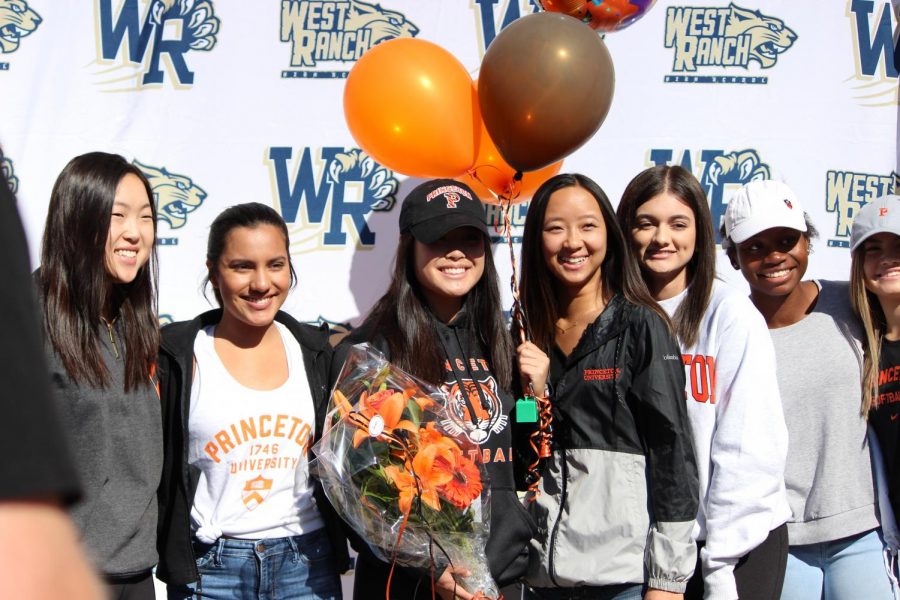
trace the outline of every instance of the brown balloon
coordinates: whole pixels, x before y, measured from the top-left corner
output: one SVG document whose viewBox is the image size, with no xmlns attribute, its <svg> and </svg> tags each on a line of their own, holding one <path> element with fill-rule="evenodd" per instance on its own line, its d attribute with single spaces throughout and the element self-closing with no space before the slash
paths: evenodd
<svg viewBox="0 0 900 600">
<path fill-rule="evenodd" d="M 483 59 L 478 79 L 478 96 L 483 119 L 493 141 L 508 164 L 522 172 L 538 169 L 560 160 L 585 143 L 599 129 L 609 110 L 614 92 L 614 70 L 610 55 L 600 36 L 577 19 L 560 13 L 539 12 L 520 18 L 501 31 L 489 47 Z"/>
</svg>

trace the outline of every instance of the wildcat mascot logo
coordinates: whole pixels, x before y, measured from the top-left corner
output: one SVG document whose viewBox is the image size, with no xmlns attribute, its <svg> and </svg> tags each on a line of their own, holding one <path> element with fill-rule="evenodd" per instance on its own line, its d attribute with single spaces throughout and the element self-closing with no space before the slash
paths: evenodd
<svg viewBox="0 0 900 600">
<path fill-rule="evenodd" d="M 734 191 L 751 181 L 771 178 L 771 168 L 761 160 L 757 151 L 753 149 L 744 149 L 739 151 L 707 150 L 700 151 L 700 160 L 696 170 L 693 164 L 690 150 L 683 151 L 679 165 L 695 174 L 709 199 L 713 225 L 716 232 L 717 242 L 720 242 L 718 230 L 721 225 L 727 203 L 726 197 L 730 198 Z M 674 151 L 670 149 L 652 149 L 649 154 L 648 166 L 666 165 L 673 164 Z"/>
<path fill-rule="evenodd" d="M 220 21 L 215 15 L 211 0 L 150 0 L 142 18 L 137 0 L 123 0 L 115 10 L 112 0 L 96 0 L 99 57 L 96 63 L 102 67 L 96 75 L 103 78 L 99 83 L 108 91 L 138 90 L 146 86 L 158 86 L 164 83 L 165 73 L 161 67 L 161 59 L 164 54 L 176 87 L 186 87 L 193 84 L 195 73 L 188 68 L 185 56 L 190 51 L 211 51 L 216 45 Z M 177 40 L 170 37 L 172 31 L 178 32 Z M 109 69 L 110 64 L 117 60 L 119 64 Z M 123 52 L 123 43 L 128 51 Z"/>
<path fill-rule="evenodd" d="M 827 240 L 827 246 L 848 248 L 853 220 L 863 206 L 881 196 L 896 193 L 900 188 L 900 175 L 896 172 L 887 175 L 839 170 L 829 170 L 826 175 L 826 191 L 825 206 L 827 212 L 835 213 L 836 221 L 833 238 Z"/>
<path fill-rule="evenodd" d="M 346 78 L 350 70 L 315 70 L 323 61 L 331 66 L 355 62 L 365 51 L 383 41 L 401 37 L 414 37 L 420 30 L 400 12 L 384 9 L 380 5 L 366 3 L 359 0 L 281 0 L 281 26 L 280 41 L 291 44 L 290 69 L 282 71 L 282 78 Z"/>
<path fill-rule="evenodd" d="M 855 74 L 851 79 L 856 96 L 861 105 L 874 107 L 894 105 L 898 103 L 898 74 L 900 74 L 900 43 L 896 42 L 893 32 L 900 18 L 900 4 L 897 9 L 898 13 L 894 13 L 891 2 L 868 0 L 847 0 L 847 15 L 849 19 L 854 46 Z"/>
<path fill-rule="evenodd" d="M 12 193 L 16 194 L 18 190 L 18 179 L 15 174 L 12 160 L 0 154 L 0 170 L 7 182 L 9 188 Z"/>
<path fill-rule="evenodd" d="M 668 7 L 666 15 L 665 48 L 674 48 L 673 73 L 696 73 L 699 68 L 713 67 L 749 69 L 751 62 L 757 63 L 761 69 L 769 69 L 775 66 L 780 56 L 792 47 L 797 38 L 796 33 L 785 25 L 782 20 L 732 4 L 724 8 L 708 7 Z M 768 77 L 750 76 L 668 75 L 664 80 L 668 82 L 727 83 L 767 83 Z"/>
<path fill-rule="evenodd" d="M 370 213 L 389 211 L 394 206 L 399 185 L 392 172 L 377 163 L 364 152 L 355 148 L 325 147 L 316 152 L 308 147 L 302 149 L 294 167 L 289 166 L 295 151 L 289 147 L 271 147 L 267 154 L 273 183 L 276 205 L 291 230 L 292 254 L 325 249 L 341 249 L 347 245 L 347 235 L 344 229 L 348 219 L 359 247 L 370 248 L 375 244 L 375 234 L 368 228 L 367 219 Z"/>
<path fill-rule="evenodd" d="M 132 164 L 138 168 L 147 177 L 152 190 L 157 210 L 157 221 L 166 223 L 172 229 L 181 229 L 187 222 L 188 215 L 202 205 L 207 195 L 205 191 L 198 186 L 187 176 L 170 172 L 164 167 L 155 167 L 133 160 Z M 177 245 L 177 238 L 169 238 L 159 237 L 158 241 L 159 245 Z"/>
<path fill-rule="evenodd" d="M 441 425 L 452 435 L 464 434 L 469 440 L 476 444 L 483 444 L 492 433 L 499 433 L 506 427 L 509 417 L 503 414 L 500 400 L 497 394 L 497 384 L 492 376 L 487 379 L 475 382 L 465 379 L 462 389 L 458 383 L 453 383 L 446 391 L 449 398 L 447 408 L 448 418 L 441 421 Z"/>
<path fill-rule="evenodd" d="M 33 33 L 42 21 L 41 17 L 23 0 L 0 0 L 0 53 L 12 53 L 19 49 L 20 39 Z M 0 62 L 0 70 L 8 70 L 8 63 Z"/>
</svg>

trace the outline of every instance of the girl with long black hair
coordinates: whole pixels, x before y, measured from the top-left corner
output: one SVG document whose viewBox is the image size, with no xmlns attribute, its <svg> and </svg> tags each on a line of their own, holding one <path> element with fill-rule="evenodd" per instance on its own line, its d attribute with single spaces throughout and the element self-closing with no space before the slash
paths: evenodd
<svg viewBox="0 0 900 600">
<path fill-rule="evenodd" d="M 691 536 L 698 505 L 697 473 L 684 397 L 684 373 L 679 349 L 670 332 L 667 317 L 648 294 L 605 193 L 593 180 L 578 174 L 560 174 L 548 180 L 536 191 L 529 208 L 523 237 L 521 290 L 524 311 L 536 348 L 550 357 L 549 396 L 553 414 L 553 451 L 542 467 L 540 493 L 530 508 L 543 534 L 532 547 L 536 554 L 527 577 L 532 598 L 597 598 L 618 600 L 680 598 L 693 571 L 697 551 Z"/>
<path fill-rule="evenodd" d="M 516 497 L 513 470 L 511 417 L 514 349 L 503 319 L 497 276 L 486 230 L 484 208 L 470 187 L 455 181 L 438 179 L 423 183 L 408 193 L 400 213 L 400 237 L 389 289 L 375 305 L 363 324 L 346 338 L 336 350 L 331 379 L 337 378 L 351 344 L 366 342 L 383 352 L 394 364 L 428 382 L 443 386 L 449 397 L 448 413 L 457 416 L 457 425 L 472 442 L 480 446 L 491 484 L 491 521 L 486 553 L 493 578 L 502 586 L 522 576 L 528 563 L 527 545 L 534 531 L 530 518 Z M 354 588 L 354 599 L 383 597 L 391 566 L 378 560 L 368 548 L 360 544 Z M 390 596 L 401 600 L 432 598 L 430 573 L 398 568 L 391 579 Z M 434 573 L 436 592 L 443 598 L 469 599 L 473 595 L 455 582 L 451 568 Z"/>
<path fill-rule="evenodd" d="M 105 576 L 113 598 L 154 599 L 151 569 L 156 565 L 157 488 L 162 468 L 162 437 L 159 399 L 154 380 L 159 334 L 156 300 L 157 263 L 155 246 L 156 212 L 149 183 L 140 171 L 119 155 L 95 152 L 73 158 L 61 172 L 53 188 L 43 237 L 40 269 L 36 277 L 41 300 L 49 367 L 85 495 L 71 511 L 93 564 Z"/>
</svg>

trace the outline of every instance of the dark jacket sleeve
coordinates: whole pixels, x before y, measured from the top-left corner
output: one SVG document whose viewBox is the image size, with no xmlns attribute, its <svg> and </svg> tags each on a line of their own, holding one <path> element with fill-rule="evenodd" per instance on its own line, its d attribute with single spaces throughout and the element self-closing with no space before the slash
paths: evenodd
<svg viewBox="0 0 900 600">
<path fill-rule="evenodd" d="M 648 485 L 653 518 L 645 555 L 649 587 L 675 592 L 682 592 L 696 565 L 696 546 L 691 537 L 699 502 L 698 476 L 685 400 L 685 377 L 679 347 L 660 317 L 645 308 L 635 312 L 633 353 L 630 357 L 635 368 L 627 399 L 636 415 L 638 433 L 647 458 Z"/>
<path fill-rule="evenodd" d="M 0 289 L 0 313 L 3 319 L 3 333 L 0 339 L 0 379 L 4 387 L 0 400 L 0 410 L 4 418 L 0 422 L 0 453 L 4 458 L 0 465 L 0 499 L 23 499 L 39 496 L 55 498 L 67 504 L 76 500 L 80 491 L 76 472 L 52 395 L 50 380 L 44 354 L 43 340 L 30 270 L 26 241 L 13 196 L 4 177 L 0 173 L 0 263 L 4 268 L 4 281 Z"/>
</svg>

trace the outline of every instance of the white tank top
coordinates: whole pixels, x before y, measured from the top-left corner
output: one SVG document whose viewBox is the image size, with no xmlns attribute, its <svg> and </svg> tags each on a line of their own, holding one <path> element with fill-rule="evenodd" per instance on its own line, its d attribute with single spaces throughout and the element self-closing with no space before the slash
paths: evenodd
<svg viewBox="0 0 900 600">
<path fill-rule="evenodd" d="M 201 470 L 191 512 L 192 527 L 197 539 L 210 544 L 221 536 L 249 539 L 273 538 L 300 535 L 323 527 L 323 522 L 314 501 L 307 460 L 309 446 L 314 437 L 315 412 L 299 344 L 286 327 L 275 322 L 286 351 L 289 373 L 287 381 L 277 389 L 264 391 L 247 388 L 234 379 L 224 366 L 213 346 L 215 325 L 198 332 L 194 346 L 196 365 L 191 391 L 189 426 L 189 464 Z"/>
</svg>

